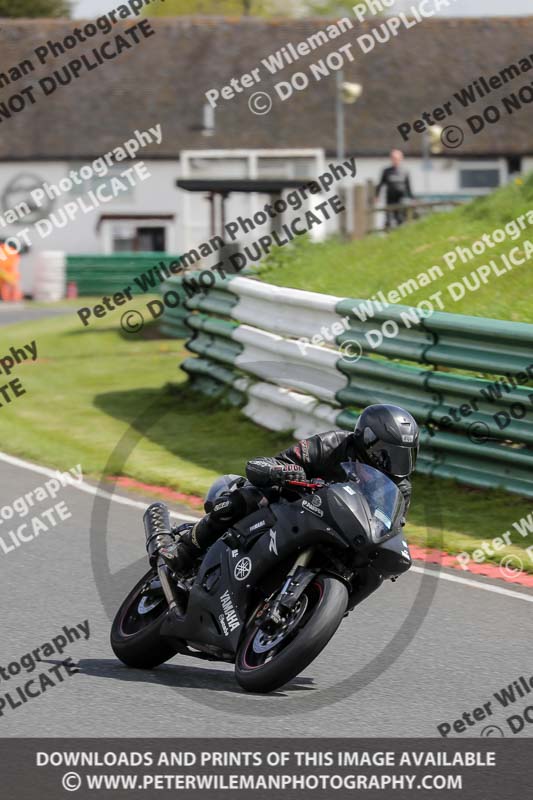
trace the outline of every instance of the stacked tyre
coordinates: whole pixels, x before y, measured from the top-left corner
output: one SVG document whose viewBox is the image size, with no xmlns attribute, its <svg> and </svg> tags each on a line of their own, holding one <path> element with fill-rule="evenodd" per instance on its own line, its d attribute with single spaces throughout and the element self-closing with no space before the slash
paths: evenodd
<svg viewBox="0 0 533 800">
<path fill-rule="evenodd" d="M 52 302 L 60 300 L 65 297 L 66 289 L 66 258 L 64 252 L 54 251 L 45 251 L 40 253 L 35 253 L 35 262 L 33 296 L 35 300 L 43 302 Z"/>
</svg>

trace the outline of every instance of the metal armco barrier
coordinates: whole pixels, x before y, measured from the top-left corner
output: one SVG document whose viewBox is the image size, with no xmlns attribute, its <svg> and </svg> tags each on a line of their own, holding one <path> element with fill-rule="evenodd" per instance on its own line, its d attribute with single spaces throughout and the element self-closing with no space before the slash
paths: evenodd
<svg viewBox="0 0 533 800">
<path fill-rule="evenodd" d="M 179 307 L 166 310 L 161 329 L 168 336 L 188 338 L 187 347 L 194 355 L 182 364 L 196 390 L 210 394 L 226 391 L 232 401 L 244 404 L 245 415 L 271 430 L 289 430 L 299 438 L 333 427 L 352 428 L 359 410 L 370 403 L 385 402 L 401 405 L 414 415 L 422 427 L 421 451 L 417 467 L 418 472 L 454 479 L 473 486 L 499 488 L 533 498 L 533 325 L 438 312 L 422 319 L 413 307 L 383 304 L 280 287 L 243 277 L 218 278 L 210 288 L 201 289 L 193 272 L 188 274 L 185 287 L 182 278 L 169 280 L 161 289 L 178 291 L 183 299 Z M 361 307 L 365 308 L 366 321 L 361 321 Z M 380 338 L 376 331 L 388 332 Z"/>
</svg>

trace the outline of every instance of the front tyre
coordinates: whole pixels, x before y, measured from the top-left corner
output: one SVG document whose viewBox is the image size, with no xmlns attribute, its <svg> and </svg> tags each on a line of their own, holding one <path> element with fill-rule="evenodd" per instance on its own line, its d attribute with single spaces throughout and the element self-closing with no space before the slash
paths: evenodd
<svg viewBox="0 0 533 800">
<path fill-rule="evenodd" d="M 116 656 L 125 664 L 130 667 L 145 669 L 151 669 L 172 658 L 178 652 L 171 644 L 160 636 L 160 628 L 167 614 L 168 606 L 155 573 L 152 569 L 136 585 L 128 595 L 118 610 L 111 629 L 111 646 Z"/>
<path fill-rule="evenodd" d="M 324 648 L 337 629 L 346 611 L 348 603 L 348 591 L 344 584 L 331 576 L 318 575 L 306 588 L 285 627 L 285 631 L 268 635 L 256 627 L 252 618 L 250 627 L 237 653 L 235 671 L 237 681 L 245 690 L 262 693 L 271 692 L 286 684 L 310 664 Z"/>
</svg>

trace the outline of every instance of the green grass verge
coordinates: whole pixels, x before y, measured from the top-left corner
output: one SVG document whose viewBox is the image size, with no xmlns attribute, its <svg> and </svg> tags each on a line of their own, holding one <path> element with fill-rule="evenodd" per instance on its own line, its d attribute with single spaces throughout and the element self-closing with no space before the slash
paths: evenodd
<svg viewBox="0 0 533 800">
<path fill-rule="evenodd" d="M 281 285 L 345 297 L 369 298 L 381 289 L 386 294 L 408 280 L 428 271 L 434 265 L 440 266 L 444 275 L 399 301 L 410 306 L 429 298 L 432 293 L 442 291 L 443 310 L 448 312 L 528 322 L 533 322 L 533 277 L 532 262 L 528 261 L 499 277 L 492 274 L 487 283 L 474 292 L 467 291 L 463 300 L 454 302 L 447 290 L 448 283 L 457 282 L 494 257 L 502 270 L 498 257 L 532 237 L 527 227 L 515 241 L 507 239 L 466 264 L 459 261 L 452 272 L 443 261 L 444 254 L 458 246 L 468 248 L 476 240 L 533 209 L 533 174 L 520 182 L 515 182 L 491 194 L 446 213 L 438 213 L 395 230 L 386 236 L 369 236 L 362 240 L 347 243 L 334 239 L 315 245 L 304 239 L 296 240 L 295 246 L 278 248 L 262 262 L 260 273 L 263 280 Z"/>
<path fill-rule="evenodd" d="M 86 476 L 97 478 L 120 474 L 202 496 L 215 478 L 223 472 L 242 473 L 246 461 L 253 456 L 275 453 L 292 442 L 290 435 L 269 433 L 245 418 L 237 408 L 224 408 L 219 401 L 190 394 L 178 365 L 187 354 L 181 341 L 160 339 L 154 328 L 147 327 L 142 335 L 128 335 L 104 319 L 83 330 L 74 310 L 78 303 L 72 303 L 73 314 L 3 327 L 0 332 L 0 352 L 36 339 L 39 359 L 34 363 L 24 362 L 10 377 L 20 377 L 27 394 L 0 409 L 0 433 L 3 450 L 64 471 L 80 463 Z M 442 548 L 448 552 L 473 551 L 482 542 L 511 529 L 513 545 L 490 560 L 498 561 L 505 552 L 517 552 L 533 573 L 533 566 L 524 556 L 523 548 L 533 544 L 533 535 L 523 540 L 511 524 L 531 512 L 531 501 L 501 493 L 481 491 L 415 475 L 413 501 L 407 532 L 410 541 L 422 545 Z"/>
</svg>

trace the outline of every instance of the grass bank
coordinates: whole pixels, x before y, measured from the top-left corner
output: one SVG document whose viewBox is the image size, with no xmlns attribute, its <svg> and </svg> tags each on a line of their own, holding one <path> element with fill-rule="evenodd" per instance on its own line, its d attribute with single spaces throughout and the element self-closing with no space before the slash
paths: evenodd
<svg viewBox="0 0 533 800">
<path fill-rule="evenodd" d="M 477 291 L 466 291 L 464 298 L 455 302 L 447 288 L 450 282 L 457 282 L 493 258 L 501 267 L 500 256 L 517 246 L 524 256 L 522 246 L 526 239 L 532 238 L 529 227 L 533 222 L 533 174 L 519 182 L 515 182 L 491 194 L 446 213 L 437 213 L 423 220 L 402 227 L 385 236 L 375 235 L 349 243 L 333 240 L 318 244 L 298 239 L 295 246 L 276 249 L 262 264 L 260 273 L 263 280 L 285 286 L 347 297 L 369 298 L 381 290 L 386 294 L 413 278 L 419 287 L 398 301 L 409 306 L 426 299 L 435 292 L 442 291 L 443 310 L 448 312 L 528 322 L 533 322 L 533 273 L 531 260 L 498 277 L 493 274 Z M 458 259 L 452 271 L 444 261 L 444 254 L 459 246 L 469 248 L 473 243 L 525 215 L 531 209 L 529 224 L 524 230 L 516 229 L 517 239 L 510 228 L 505 240 L 465 263 Z M 442 276 L 436 277 L 428 284 L 417 278 L 434 266 L 441 267 Z"/>
</svg>

